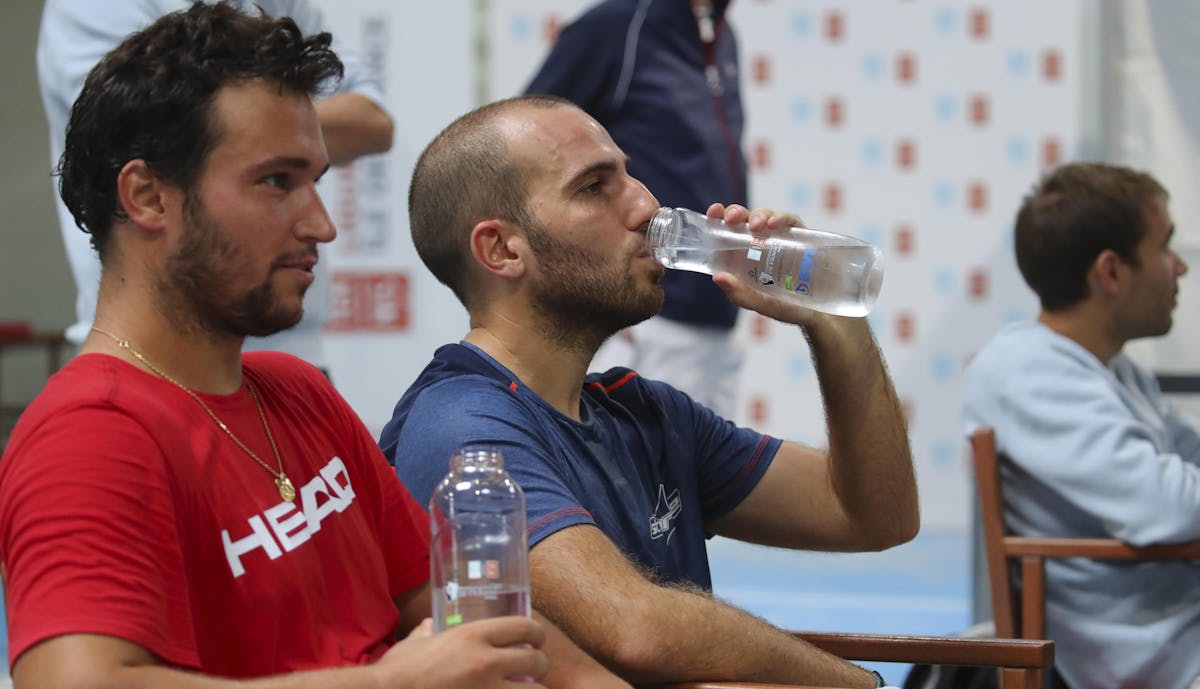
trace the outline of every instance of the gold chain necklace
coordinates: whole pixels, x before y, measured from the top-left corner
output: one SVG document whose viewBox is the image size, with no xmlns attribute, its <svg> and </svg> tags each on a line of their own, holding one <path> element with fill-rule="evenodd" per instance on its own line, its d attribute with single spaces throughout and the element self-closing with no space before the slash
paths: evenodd
<svg viewBox="0 0 1200 689">
<path fill-rule="evenodd" d="M 259 416 L 277 462 L 278 470 L 273 469 L 237 437 L 215 413 L 196 393 L 161 370 L 149 361 L 126 340 L 120 338 L 112 333 L 93 326 L 92 330 L 113 339 L 119 347 L 126 350 L 158 376 L 175 385 L 196 401 L 216 424 L 250 457 L 275 477 L 275 484 L 282 499 L 289 502 L 295 501 L 296 493 L 294 486 L 283 470 L 281 457 L 268 424 L 260 401 L 254 386 L 247 377 L 246 381 L 247 387 L 253 399 Z"/>
</svg>

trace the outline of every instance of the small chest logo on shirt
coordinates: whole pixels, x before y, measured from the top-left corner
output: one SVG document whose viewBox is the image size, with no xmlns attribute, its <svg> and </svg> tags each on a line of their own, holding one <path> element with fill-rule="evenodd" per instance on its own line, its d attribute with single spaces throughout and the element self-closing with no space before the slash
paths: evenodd
<svg viewBox="0 0 1200 689">
<path fill-rule="evenodd" d="M 654 512 L 649 519 L 651 539 L 658 539 L 665 536 L 668 542 L 674 531 L 674 522 L 683 509 L 678 489 L 674 490 L 668 495 L 664 484 L 660 484 L 658 492 L 658 499 Z"/>
<path fill-rule="evenodd" d="M 229 530 L 223 529 L 220 534 L 231 571 L 236 579 L 246 572 L 241 557 L 261 547 L 269 559 L 274 560 L 302 545 L 320 530 L 324 519 L 335 513 L 341 513 L 353 502 L 355 495 L 345 464 L 339 457 L 333 457 L 317 475 L 298 491 L 299 500 L 295 503 L 283 502 L 247 519 L 250 534 L 234 541 Z"/>
</svg>

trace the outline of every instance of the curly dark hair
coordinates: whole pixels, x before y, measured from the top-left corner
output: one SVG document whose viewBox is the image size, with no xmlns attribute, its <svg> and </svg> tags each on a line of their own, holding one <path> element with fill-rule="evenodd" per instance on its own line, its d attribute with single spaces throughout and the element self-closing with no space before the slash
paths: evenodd
<svg viewBox="0 0 1200 689">
<path fill-rule="evenodd" d="M 343 64 L 331 49 L 329 32 L 305 37 L 292 19 L 248 15 L 225 1 L 214 4 L 196 2 L 188 9 L 165 15 L 144 29 L 129 36 L 91 70 L 71 111 L 63 155 L 55 172 L 60 176 L 60 194 L 81 230 L 91 233 L 91 243 L 103 262 L 112 224 L 126 217 L 117 199 L 117 175 L 128 161 L 142 159 L 155 174 L 188 191 L 198 177 L 220 134 L 212 120 L 212 103 L 222 86 L 259 79 L 285 90 L 314 96 L 343 76 Z"/>
<path fill-rule="evenodd" d="M 1068 308 L 1087 298 L 1087 274 L 1096 258 L 1104 250 L 1111 249 L 1131 266 L 1138 266 L 1137 246 L 1147 231 L 1147 210 L 1154 202 L 1166 202 L 1169 192 L 1155 179 L 1146 173 L 1119 166 L 1096 163 L 1074 163 L 1061 166 L 1046 174 L 1025 198 L 1016 220 L 1014 243 L 1018 266 L 1026 282 L 1038 296 L 1043 310 L 1052 312 Z"/>
</svg>

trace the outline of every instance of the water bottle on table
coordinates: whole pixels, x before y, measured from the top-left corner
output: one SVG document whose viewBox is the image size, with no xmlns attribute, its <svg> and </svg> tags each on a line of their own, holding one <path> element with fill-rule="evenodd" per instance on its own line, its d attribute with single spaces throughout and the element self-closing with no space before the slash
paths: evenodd
<svg viewBox="0 0 1200 689">
<path fill-rule="evenodd" d="M 744 226 L 737 227 L 688 209 L 664 207 L 658 210 L 650 221 L 647 238 L 654 257 L 666 267 L 710 274 L 723 270 L 761 291 L 791 299 L 811 309 L 844 316 L 865 316 L 872 308 L 880 290 L 883 273 L 883 255 L 877 247 L 856 238 L 800 227 L 792 227 L 787 232 L 752 235 Z"/>
<path fill-rule="evenodd" d="M 440 631 L 464 622 L 506 615 L 530 616 L 530 604 L 525 501 L 523 492 L 505 471 L 502 454 L 494 448 L 468 446 L 456 452 L 451 457 L 449 473 L 434 491 L 430 501 L 431 533 L 431 576 L 434 630 Z"/>
</svg>

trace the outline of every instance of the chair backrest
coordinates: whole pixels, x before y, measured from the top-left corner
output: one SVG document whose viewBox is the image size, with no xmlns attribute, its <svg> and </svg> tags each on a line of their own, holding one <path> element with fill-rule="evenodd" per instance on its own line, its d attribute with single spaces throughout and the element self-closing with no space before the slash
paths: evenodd
<svg viewBox="0 0 1200 689">
<path fill-rule="evenodd" d="M 1095 538 L 1024 537 L 1009 533 L 1004 524 L 1004 509 L 999 469 L 1001 456 L 997 454 L 993 428 L 980 428 L 971 436 L 971 442 L 997 637 L 1033 639 L 1045 639 L 1045 560 L 1049 558 L 1083 558 L 1151 561 L 1162 560 L 1200 559 L 1200 541 L 1176 544 L 1135 547 L 1115 539 Z M 1009 567 L 1009 559 L 1019 559 L 1021 576 L 1019 594 Z"/>
<path fill-rule="evenodd" d="M 990 587 L 993 616 L 997 636 L 1003 638 L 1025 638 L 1020 633 L 1020 625 L 1014 597 L 1014 583 L 1010 573 L 1007 554 L 1004 549 L 1004 538 L 1006 534 L 1003 515 L 1003 502 L 1000 485 L 998 459 L 995 449 L 994 431 L 989 428 L 981 428 L 972 435 L 971 442 L 982 529 Z"/>
</svg>

